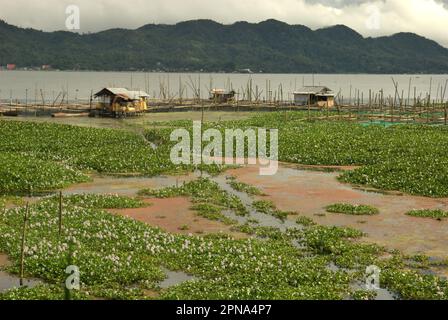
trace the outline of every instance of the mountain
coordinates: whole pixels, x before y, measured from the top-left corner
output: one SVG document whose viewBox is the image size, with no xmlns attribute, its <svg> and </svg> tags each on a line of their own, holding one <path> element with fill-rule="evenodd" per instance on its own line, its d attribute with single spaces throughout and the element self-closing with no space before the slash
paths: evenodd
<svg viewBox="0 0 448 320">
<path fill-rule="evenodd" d="M 303 25 L 291 25 L 271 19 L 257 24 L 239 22 L 229 25 L 223 25 L 210 20 L 198 20 L 182 22 L 175 25 L 149 24 L 135 30 L 115 29 L 89 34 L 80 34 L 62 31 L 50 32 L 19 28 L 0 20 L 0 65 L 15 64 L 19 67 L 30 67 L 48 64 L 58 69 L 69 70 L 113 70 L 118 71 L 133 70 L 194 71 L 222 71 L 231 72 L 243 69 L 250 69 L 256 72 L 291 73 L 448 73 L 448 50 L 431 40 L 409 33 L 399 33 L 391 36 L 374 38 L 365 38 L 355 31 L 343 25 L 338 25 L 313 31 Z"/>
</svg>

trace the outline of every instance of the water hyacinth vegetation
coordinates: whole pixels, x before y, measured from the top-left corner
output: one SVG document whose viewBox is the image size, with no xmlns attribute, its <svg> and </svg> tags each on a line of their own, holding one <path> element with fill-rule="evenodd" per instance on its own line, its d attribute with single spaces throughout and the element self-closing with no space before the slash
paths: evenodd
<svg viewBox="0 0 448 320">
<path fill-rule="evenodd" d="M 275 228 L 241 226 L 241 230 L 255 234 L 254 238 L 235 240 L 223 234 L 215 234 L 204 236 L 175 235 L 128 218 L 112 215 L 100 208 L 96 208 L 91 203 L 99 203 L 101 208 L 116 205 L 116 199 L 107 204 L 109 196 L 99 201 L 76 202 L 77 197 L 64 207 L 64 221 L 62 235 L 58 234 L 58 203 L 51 197 L 30 206 L 29 222 L 25 255 L 25 276 L 40 278 L 45 282 L 34 288 L 13 289 L 0 295 L 0 299 L 63 299 L 62 284 L 66 276 L 65 271 L 69 254 L 82 272 L 81 281 L 81 290 L 75 293 L 74 299 L 149 299 L 155 297 L 159 299 L 341 299 L 360 296 L 358 290 L 353 289 L 352 283 L 363 279 L 366 265 L 376 264 L 382 268 L 384 275 L 384 285 L 406 299 L 446 299 L 448 292 L 448 283 L 434 276 L 424 276 L 414 271 L 406 270 L 401 256 L 396 254 L 389 260 L 379 259 L 386 252 L 383 248 L 373 245 L 358 244 L 355 240 L 362 236 L 362 232 L 347 228 L 312 226 L 282 232 Z M 25 207 L 6 209 L 0 216 L 0 251 L 8 253 L 13 263 L 8 272 L 19 273 L 20 237 Z M 165 277 L 162 267 L 193 275 L 194 279 L 162 290 L 159 284 Z M 327 266 L 332 262 L 340 269 L 334 270 Z M 302 245 L 293 245 L 296 240 Z"/>
<path fill-rule="evenodd" d="M 354 122 L 339 120 L 331 120 L 309 121 L 307 112 L 299 111 L 290 112 L 280 112 L 264 113 L 247 119 L 204 124 L 204 130 L 211 127 L 223 131 L 229 128 L 274 128 L 279 130 L 279 161 L 308 165 L 337 166 L 356 166 L 360 168 L 343 172 L 339 178 L 341 182 L 367 186 L 384 190 L 396 190 L 411 194 L 435 197 L 448 197 L 448 128 L 443 126 L 413 125 L 396 124 L 387 127 L 377 124 L 367 126 Z M 165 134 L 150 129 L 151 136 L 156 136 L 162 141 L 167 141 L 168 134 L 173 127 L 181 126 L 191 130 L 192 123 L 174 121 L 163 124 L 168 127 Z M 325 118 L 325 113 L 313 115 Z"/>
<path fill-rule="evenodd" d="M 66 163 L 76 168 L 108 173 L 147 172 L 154 170 L 149 160 L 157 155 L 141 136 L 125 130 L 91 128 L 47 123 L 41 123 L 6 121 L 0 121 L 0 127 L 4 138 L 0 144 L 0 148 L 2 152 L 26 154 L 40 159 Z M 164 165 L 162 161 L 161 165 L 162 169 Z"/>
<path fill-rule="evenodd" d="M 63 196 L 63 203 L 75 206 L 86 208 L 109 209 L 118 209 L 139 208 L 144 207 L 149 205 L 139 199 L 115 194 L 105 194 L 101 195 L 89 194 L 72 194 L 74 195 Z M 52 199 L 55 201 L 59 201 L 59 197 L 53 197 Z"/>
<path fill-rule="evenodd" d="M 81 296 L 116 298 L 144 298 L 144 288 L 158 291 L 161 298 L 207 299 L 220 298 L 296 298 L 340 298 L 349 293 L 347 282 L 350 277 L 325 270 L 325 259 L 317 258 L 298 259 L 301 254 L 288 243 L 279 241 L 235 240 L 223 236 L 195 237 L 169 234 L 130 219 L 111 215 L 101 209 L 67 206 L 64 212 L 64 223 L 63 236 L 59 237 L 57 230 L 57 205 L 51 199 L 32 205 L 26 254 L 26 275 L 44 279 L 46 284 L 37 288 L 14 290 L 0 295 L 0 298 L 13 298 L 58 297 L 62 294 L 61 285 L 65 276 L 64 271 L 70 243 L 74 245 L 73 261 L 83 271 Z M 10 268 L 11 272 L 18 272 L 19 237 L 24 208 L 7 210 L 1 217 L 0 249 L 10 255 L 15 264 Z M 199 280 L 191 281 L 161 292 L 157 284 L 165 277 L 159 266 L 163 266 L 173 270 L 181 270 L 197 276 Z M 320 280 L 317 284 L 315 280 L 316 275 Z"/>
<path fill-rule="evenodd" d="M 310 165 L 353 165 L 361 168 L 343 173 L 339 179 L 343 182 L 364 185 L 386 190 L 397 190 L 412 194 L 436 197 L 448 196 L 448 129 L 442 126 L 435 127 L 420 125 L 397 125 L 386 127 L 378 125 L 365 126 L 355 123 L 340 121 L 307 121 L 307 112 L 278 112 L 259 115 L 249 119 L 205 124 L 204 129 L 211 127 L 223 130 L 227 128 L 252 128 L 259 127 L 279 129 L 279 160 L 287 162 Z M 197 168 L 192 166 L 174 166 L 169 159 L 170 149 L 174 143 L 169 140 L 172 129 L 176 127 L 184 127 L 191 130 L 192 122 L 184 121 L 166 122 L 166 127 L 149 129 L 142 135 L 122 130 L 88 128 L 42 123 L 29 123 L 9 121 L 0 121 L 0 128 L 4 137 L 0 142 L 0 155 L 3 163 L 8 163 L 16 176 L 7 176 L 11 170 L 0 169 L 1 179 L 0 192 L 5 193 L 56 188 L 86 179 L 84 175 L 72 170 L 95 171 L 105 173 L 140 173 L 148 175 L 156 175 L 162 173 L 183 172 Z M 32 167 L 35 159 L 47 162 L 38 162 L 33 166 L 43 170 L 49 167 L 53 168 L 44 179 L 26 168 Z M 207 172 L 218 173 L 224 170 L 223 165 L 202 166 Z M 153 149 L 148 141 L 155 143 L 157 148 Z M 236 188 L 245 188 L 241 184 Z"/>
<path fill-rule="evenodd" d="M 170 143 L 162 144 L 154 149 L 145 136 L 126 130 L 91 128 L 56 124 L 13 121 L 0 121 L 0 130 L 2 134 L 0 141 L 0 194 L 33 193 L 49 191 L 62 188 L 74 183 L 84 182 L 89 180 L 87 173 L 94 172 L 109 174 L 138 174 L 152 176 L 164 173 L 177 173 L 196 169 L 191 166 L 174 165 L 170 159 Z M 221 166 L 200 166 L 203 170 L 214 172 L 220 172 Z"/>
<path fill-rule="evenodd" d="M 435 210 L 423 209 L 421 210 L 413 210 L 406 213 L 407 215 L 415 217 L 430 218 L 436 219 L 437 220 L 441 220 L 445 218 L 448 218 L 448 212 L 443 210 L 437 209 Z"/>
<path fill-rule="evenodd" d="M 252 207 L 259 212 L 262 213 L 266 214 L 271 215 L 283 221 L 284 221 L 291 215 L 297 215 L 297 213 L 295 212 L 290 212 L 284 211 L 277 209 L 275 205 L 272 201 L 266 200 L 257 200 L 252 203 Z"/>
<path fill-rule="evenodd" d="M 49 196 L 30 205 L 25 252 L 25 276 L 40 279 L 43 283 L 33 288 L 13 289 L 0 294 L 0 299 L 64 299 L 65 269 L 70 258 L 81 269 L 81 290 L 74 293 L 74 299 L 374 299 L 373 293 L 357 289 L 354 285 L 365 280 L 365 267 L 376 264 L 381 270 L 381 285 L 402 299 L 448 299 L 448 284 L 446 279 L 421 272 L 428 266 L 419 263 L 417 269 L 408 264 L 409 257 L 383 247 L 361 241 L 364 234 L 357 229 L 319 225 L 309 218 L 297 216 L 295 227 L 286 230 L 262 224 L 251 217 L 250 211 L 238 196 L 221 188 L 213 179 L 201 178 L 178 186 L 142 190 L 137 198 L 114 195 L 98 195 L 84 194 L 63 196 L 62 230 L 59 234 L 59 196 Z M 344 182 L 434 197 L 448 196 L 448 130 L 442 127 L 406 126 L 364 126 L 354 123 L 338 121 L 309 122 L 305 112 L 280 112 L 259 115 L 250 119 L 207 124 L 219 129 L 267 127 L 279 129 L 279 156 L 281 161 L 311 165 L 352 165 L 360 168 L 341 173 L 339 179 Z M 174 127 L 188 127 L 192 124 L 185 121 L 162 124 L 165 128 L 146 129 L 143 135 L 122 130 L 82 128 L 63 125 L 0 121 L 3 137 L 0 141 L 0 160 L 4 166 L 0 167 L 0 195 L 32 194 L 62 188 L 74 183 L 88 181 L 90 172 L 154 175 L 183 172 L 201 169 L 218 174 L 225 166 L 174 166 L 169 159 L 170 147 L 169 135 Z M 140 208 L 150 205 L 140 198 L 161 198 L 188 197 L 192 202 L 192 209 L 205 218 L 220 221 L 247 235 L 245 239 L 235 239 L 225 234 L 191 235 L 173 234 L 132 219 L 112 214 L 105 209 L 123 209 Z M 11 207 L 12 198 L 1 196 L 0 201 L 0 252 L 6 253 L 13 263 L 6 270 L 15 275 L 20 272 L 21 238 L 25 209 L 24 203 L 16 200 Z M 252 209 L 284 221 L 297 213 L 280 211 L 271 201 L 257 198 L 263 195 L 259 189 L 231 178 L 227 182 L 232 189 L 256 198 L 252 203 Z M 164 289 L 159 286 L 166 277 L 164 269 L 186 273 L 195 278 Z M 377 209 L 336 203 L 331 210 L 346 214 L 378 214 Z M 446 212 L 414 211 L 411 215 L 443 218 Z M 240 224 L 226 215 L 229 210 L 247 221 Z"/>
<path fill-rule="evenodd" d="M 0 159 L 3 164 L 0 169 L 0 193 L 8 193 L 44 191 L 61 188 L 73 183 L 87 181 L 88 177 L 83 172 L 93 171 L 105 173 L 136 173 L 157 174 L 173 166 L 166 157 L 162 157 L 149 146 L 142 137 L 130 132 L 119 130 L 90 128 L 44 123 L 21 122 L 11 121 L 0 121 L 0 129 L 2 136 L 0 143 Z M 153 164 L 157 162 L 157 167 Z"/>
<path fill-rule="evenodd" d="M 191 209 L 197 212 L 198 215 L 207 219 L 215 221 L 220 221 L 225 224 L 228 225 L 232 225 L 237 223 L 238 222 L 234 220 L 225 216 L 222 212 L 224 209 L 223 207 L 212 204 L 204 203 L 197 203 L 192 206 Z"/>
<path fill-rule="evenodd" d="M 231 176 L 227 178 L 229 185 L 235 190 L 239 192 L 243 192 L 249 195 L 256 196 L 260 196 L 264 195 L 257 187 L 241 182 L 237 181 L 235 177 Z"/>
<path fill-rule="evenodd" d="M 11 153 L 0 153 L 0 161 L 2 164 L 0 167 L 0 194 L 31 194 L 49 191 L 53 189 L 68 187 L 71 184 L 89 181 L 89 177 L 81 172 L 74 169 L 66 165 L 62 165 L 51 161 L 37 159 L 31 156 Z"/>
<path fill-rule="evenodd" d="M 398 190 L 410 194 L 437 197 L 443 197 L 448 196 L 448 137 L 448 128 L 442 127 L 429 127 L 414 125 L 397 125 L 386 128 L 376 125 L 365 127 L 355 123 L 341 122 L 317 122 L 291 126 L 286 125 L 280 130 L 279 147 L 280 160 L 290 162 L 313 165 L 343 165 L 362 166 L 358 169 L 344 172 L 340 177 L 340 181 L 387 190 Z"/>
<path fill-rule="evenodd" d="M 21 197 L 15 196 L 0 196 L 0 209 L 4 208 L 8 205 L 16 206 L 23 205 L 24 203 L 23 199 Z"/>
<path fill-rule="evenodd" d="M 219 188 L 218 184 L 206 178 L 200 178 L 200 179 L 186 183 L 181 186 L 175 187 L 171 187 L 160 189 L 149 189 L 140 191 L 139 195 L 160 198 L 169 198 L 181 196 L 190 197 L 194 204 L 193 209 L 197 210 L 202 216 L 215 216 L 215 220 L 222 220 L 227 223 L 230 222 L 219 213 L 225 210 L 233 210 L 237 215 L 242 216 L 248 215 L 248 211 L 239 198 Z"/>
<path fill-rule="evenodd" d="M 332 213 L 336 213 L 350 215 L 374 215 L 379 214 L 379 210 L 377 208 L 367 205 L 355 205 L 343 203 L 336 203 L 338 204 L 333 204 L 326 207 L 326 211 Z"/>
<path fill-rule="evenodd" d="M 306 226 L 312 226 L 317 224 L 310 218 L 302 216 L 301 216 L 296 219 L 296 223 L 299 225 Z"/>
</svg>

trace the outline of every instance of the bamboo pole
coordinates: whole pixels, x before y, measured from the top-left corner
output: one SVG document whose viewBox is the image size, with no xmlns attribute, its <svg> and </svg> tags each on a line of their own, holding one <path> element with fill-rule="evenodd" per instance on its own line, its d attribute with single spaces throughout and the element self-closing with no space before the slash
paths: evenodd
<svg viewBox="0 0 448 320">
<path fill-rule="evenodd" d="M 310 95 L 308 95 L 308 121 L 310 121 L 311 115 L 311 109 L 310 111 L 311 106 Z"/>
<path fill-rule="evenodd" d="M 23 286 L 24 274 L 25 253 L 25 248 L 26 238 L 27 228 L 28 216 L 29 208 L 29 204 L 27 203 L 26 205 L 24 218 L 22 230 L 21 249 L 20 268 L 20 286 Z"/>
<path fill-rule="evenodd" d="M 353 104 L 352 103 L 352 85 L 350 85 L 350 90 L 349 101 L 349 105 Z"/>
<path fill-rule="evenodd" d="M 380 91 L 380 113 L 383 114 L 383 118 L 385 121 L 385 114 L 383 110 L 384 100 L 384 92 L 382 88 Z"/>
<path fill-rule="evenodd" d="M 59 228 L 58 233 L 59 231 L 59 238 L 62 234 L 62 228 L 63 210 L 63 200 L 62 191 L 60 191 L 59 196 Z"/>
<path fill-rule="evenodd" d="M 447 125 L 448 120 L 447 117 L 448 117 L 447 112 L 447 105 L 448 103 L 444 103 L 445 99 L 445 96 L 447 88 L 448 82 L 448 78 L 445 83 L 445 87 L 444 88 L 441 103 L 443 104 L 444 108 L 444 125 Z"/>
<path fill-rule="evenodd" d="M 408 90 L 408 94 L 407 99 L 406 106 L 409 106 L 410 104 L 410 94 L 412 81 L 412 77 L 410 77 L 409 82 Z"/>
<path fill-rule="evenodd" d="M 446 103 L 445 103 L 443 108 L 444 116 L 444 123 L 446 127 L 448 121 L 448 117 L 447 110 L 448 102 Z"/>
<path fill-rule="evenodd" d="M 417 102 L 416 97 L 416 88 L 414 85 L 414 94 L 413 109 L 412 108 L 413 112 L 413 119 L 415 123 L 416 117 L 416 100 Z"/>
<path fill-rule="evenodd" d="M 402 90 L 402 93 L 400 101 L 400 106 L 399 121 L 401 122 L 403 111 L 404 111 L 403 106 L 404 94 L 404 90 Z"/>
<path fill-rule="evenodd" d="M 361 90 L 357 89 L 357 119 L 360 119 L 360 91 Z"/>
</svg>

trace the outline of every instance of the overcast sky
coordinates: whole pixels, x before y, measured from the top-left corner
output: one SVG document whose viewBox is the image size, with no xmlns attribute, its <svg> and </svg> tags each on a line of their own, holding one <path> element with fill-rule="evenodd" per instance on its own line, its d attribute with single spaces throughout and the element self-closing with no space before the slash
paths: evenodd
<svg viewBox="0 0 448 320">
<path fill-rule="evenodd" d="M 181 21 L 195 19 L 212 19 L 225 24 L 241 21 L 257 22 L 271 18 L 281 20 L 291 24 L 304 24 L 314 29 L 337 24 L 344 24 L 367 36 L 388 35 L 399 32 L 414 32 L 437 41 L 448 48 L 448 0 L 38 0 L 0 0 L 0 18 L 11 24 L 49 31 L 65 29 L 66 7 L 72 4 L 79 6 L 80 10 L 81 32 L 93 32 L 115 27 L 128 28 L 136 28 L 149 23 L 175 23 Z"/>
</svg>

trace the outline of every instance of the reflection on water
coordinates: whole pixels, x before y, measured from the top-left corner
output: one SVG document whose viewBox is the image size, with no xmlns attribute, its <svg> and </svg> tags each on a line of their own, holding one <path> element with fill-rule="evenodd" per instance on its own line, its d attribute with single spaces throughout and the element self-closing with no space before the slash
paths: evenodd
<svg viewBox="0 0 448 320">
<path fill-rule="evenodd" d="M 161 289 L 166 289 L 173 286 L 181 284 L 181 283 L 195 279 L 196 278 L 183 272 L 178 272 L 167 270 L 169 269 L 162 268 L 167 277 L 166 279 L 162 281 L 159 285 Z"/>
<path fill-rule="evenodd" d="M 229 111 L 221 111 L 205 112 L 203 116 L 200 111 L 190 111 L 186 112 L 149 113 L 138 117 L 133 117 L 124 119 L 106 118 L 77 117 L 55 118 L 47 116 L 33 116 L 2 117 L 2 120 L 39 122 L 61 124 L 72 125 L 84 127 L 115 129 L 127 130 L 141 133 L 141 129 L 148 129 L 155 128 L 155 123 L 159 122 L 176 121 L 180 120 L 212 122 L 227 121 L 249 118 L 254 116 L 255 112 Z"/>
<path fill-rule="evenodd" d="M 11 289 L 20 287 L 20 281 L 19 277 L 0 271 L 0 293 L 5 292 Z M 24 286 L 27 287 L 31 288 L 41 283 L 40 281 L 32 279 L 24 279 Z"/>
</svg>

